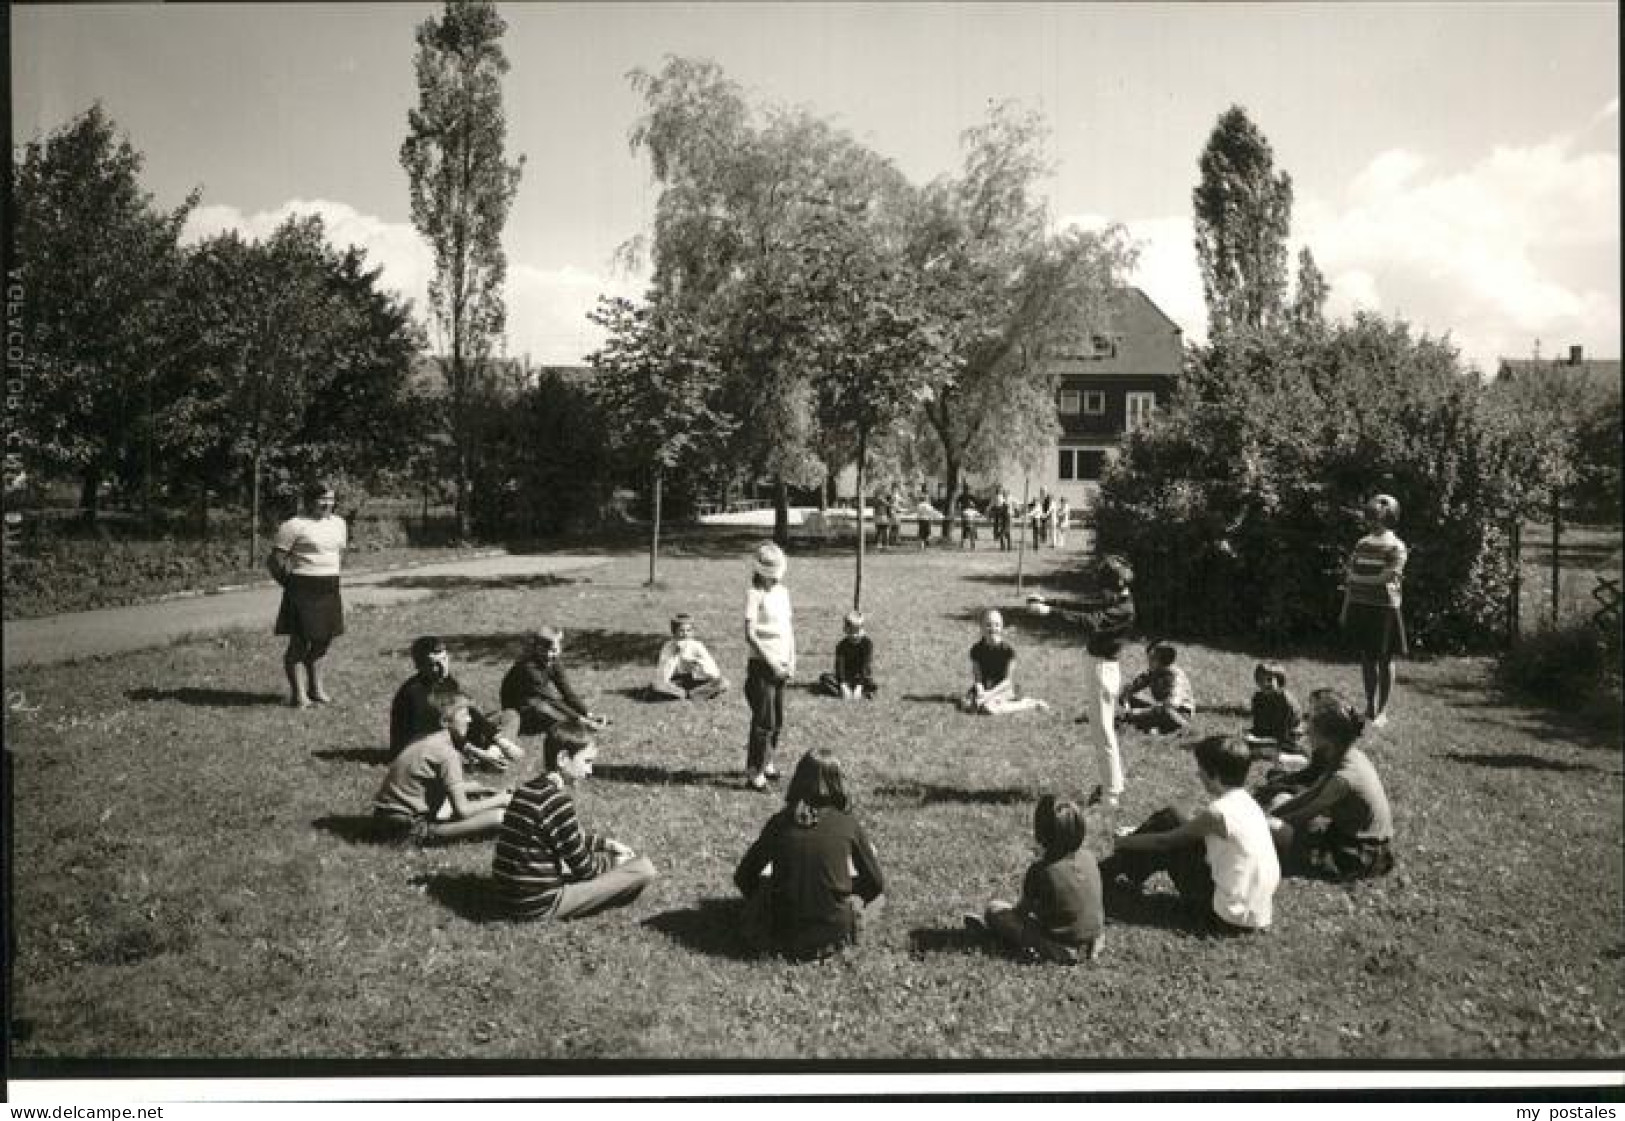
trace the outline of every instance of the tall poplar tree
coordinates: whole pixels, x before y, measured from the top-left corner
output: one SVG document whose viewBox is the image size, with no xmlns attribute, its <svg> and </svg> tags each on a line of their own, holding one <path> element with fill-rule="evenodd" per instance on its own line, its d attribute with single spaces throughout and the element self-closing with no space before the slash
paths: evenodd
<svg viewBox="0 0 1625 1121">
<path fill-rule="evenodd" d="M 399 155 L 410 180 L 412 224 L 432 245 L 436 269 L 428 290 L 436 354 L 448 386 L 450 433 L 455 449 L 456 522 L 459 536 L 466 536 L 469 527 L 470 431 L 477 384 L 505 329 L 504 285 L 507 265 L 500 238 L 520 179 L 523 157 L 509 163 L 504 152 L 506 127 L 500 80 L 510 67 L 500 43 L 507 26 L 492 3 L 481 0 L 448 0 L 440 17 L 427 19 L 416 29 L 418 105 L 409 112 L 409 130 Z"/>
<path fill-rule="evenodd" d="M 1289 256 L 1287 246 L 1293 197 L 1290 175 L 1275 170 L 1270 143 L 1240 106 L 1233 106 L 1218 119 L 1199 161 L 1201 180 L 1193 192 L 1195 243 L 1209 315 L 1210 340 L 1235 331 L 1256 330 L 1277 325 L 1285 314 Z"/>
<path fill-rule="evenodd" d="M 1325 307 L 1329 294 L 1329 285 L 1308 247 L 1303 247 L 1298 256 L 1298 274 L 1289 318 L 1297 330 L 1317 330 L 1325 327 Z"/>
</svg>

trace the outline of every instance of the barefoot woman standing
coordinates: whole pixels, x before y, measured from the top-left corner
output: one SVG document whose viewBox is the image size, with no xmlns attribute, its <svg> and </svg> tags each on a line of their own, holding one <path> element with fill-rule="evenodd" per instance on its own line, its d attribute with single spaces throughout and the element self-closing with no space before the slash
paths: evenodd
<svg viewBox="0 0 1625 1121">
<path fill-rule="evenodd" d="M 334 512 L 336 497 L 332 487 L 321 482 L 308 485 L 304 493 L 305 513 L 285 520 L 276 533 L 268 566 L 284 588 L 274 634 L 289 636 L 283 662 L 290 690 L 289 704 L 299 709 L 332 701 L 323 686 L 319 665 L 333 639 L 344 632 L 340 579 L 342 551 L 347 547 L 347 526 Z M 299 670 L 302 663 L 307 683 L 302 683 Z"/>
</svg>

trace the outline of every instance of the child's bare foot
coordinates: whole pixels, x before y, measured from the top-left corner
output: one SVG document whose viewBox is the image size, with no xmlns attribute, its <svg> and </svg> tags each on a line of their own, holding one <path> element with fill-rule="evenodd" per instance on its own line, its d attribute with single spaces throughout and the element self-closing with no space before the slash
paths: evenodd
<svg viewBox="0 0 1625 1121">
<path fill-rule="evenodd" d="M 288 706 L 297 709 L 306 709 L 311 707 L 311 702 L 302 692 L 291 695 L 288 701 Z"/>
</svg>

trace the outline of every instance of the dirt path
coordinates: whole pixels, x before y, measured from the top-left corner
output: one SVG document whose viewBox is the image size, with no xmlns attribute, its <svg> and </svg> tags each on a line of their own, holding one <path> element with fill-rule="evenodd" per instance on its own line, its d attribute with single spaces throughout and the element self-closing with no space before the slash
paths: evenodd
<svg viewBox="0 0 1625 1121">
<path fill-rule="evenodd" d="M 161 602 L 5 622 L 2 659 L 6 667 L 53 664 L 91 656 L 113 654 L 166 645 L 185 637 L 240 629 L 271 628 L 281 593 L 275 585 L 266 585 Z M 608 557 L 576 555 L 502 555 L 354 575 L 343 580 L 346 605 L 386 605 L 429 597 L 441 591 L 472 584 L 516 582 L 605 564 Z"/>
</svg>

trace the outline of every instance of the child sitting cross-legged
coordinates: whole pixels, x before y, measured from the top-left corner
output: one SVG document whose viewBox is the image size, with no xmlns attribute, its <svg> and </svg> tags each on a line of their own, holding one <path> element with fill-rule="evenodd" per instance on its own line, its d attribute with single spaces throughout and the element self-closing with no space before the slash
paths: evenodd
<svg viewBox="0 0 1625 1121">
<path fill-rule="evenodd" d="M 490 790 L 469 782 L 464 775 L 460 751 L 467 741 L 471 723 L 470 700 L 447 682 L 432 688 L 428 700 L 440 717 L 441 730 L 410 743 L 393 759 L 373 802 L 373 817 L 394 827 L 402 834 L 429 840 L 468 839 L 497 831 L 510 796 L 507 792 Z"/>
<path fill-rule="evenodd" d="M 590 730 L 600 730 L 608 724 L 607 718 L 594 713 L 574 689 L 563 665 L 564 631 L 551 626 L 544 626 L 530 636 L 526 652 L 506 673 L 500 685 L 500 698 L 503 711 L 517 713 L 519 733 L 526 735 L 544 734 L 559 724 L 580 723 Z"/>
<path fill-rule="evenodd" d="M 1250 703 L 1251 723 L 1244 737 L 1256 758 L 1275 758 L 1284 753 L 1296 753 L 1301 745 L 1303 733 L 1301 713 L 1296 698 L 1286 689 L 1286 675 L 1283 666 L 1273 662 L 1261 662 L 1255 668 L 1254 677 L 1256 689 Z"/>
<path fill-rule="evenodd" d="M 769 819 L 736 868 L 734 882 L 746 899 L 745 935 L 755 948 L 779 953 L 796 961 L 825 958 L 858 941 L 864 919 L 878 912 L 885 883 L 875 850 L 852 812 L 840 761 L 829 750 L 816 747 L 799 760 L 786 791 L 785 807 Z"/>
<path fill-rule="evenodd" d="M 656 699 L 699 700 L 713 699 L 728 691 L 729 684 L 712 656 L 702 642 L 695 637 L 695 626 L 692 616 L 686 613 L 679 613 L 670 620 L 671 636 L 661 649 L 656 675 L 651 685 L 651 693 Z"/>
<path fill-rule="evenodd" d="M 443 640 L 434 636 L 420 636 L 409 647 L 416 672 L 400 686 L 391 705 L 388 756 L 393 761 L 411 742 L 441 730 L 441 717 L 429 700 L 432 691 L 442 684 L 460 693 L 463 688 L 452 674 L 450 654 Z M 515 741 L 520 721 L 516 713 L 504 713 L 494 719 L 471 705 L 469 733 L 461 749 L 467 763 L 481 763 L 505 770 L 509 760 L 522 758 L 524 753 Z"/>
<path fill-rule="evenodd" d="M 1075 803 L 1044 794 L 1037 804 L 1034 816 L 1034 833 L 1040 856 L 1025 873 L 1020 897 L 1014 905 L 996 899 L 988 904 L 983 915 L 966 915 L 965 922 L 970 929 L 991 933 L 1004 946 L 1029 959 L 1070 964 L 1100 956 L 1104 944 L 1102 894 L 1099 871 L 1093 859 L 1076 859 L 1086 834 L 1085 814 Z"/>
<path fill-rule="evenodd" d="M 1244 788 L 1251 760 L 1247 747 L 1238 737 L 1212 736 L 1196 741 L 1193 751 L 1201 783 L 1211 801 L 1193 815 L 1171 807 L 1157 811 L 1132 833 L 1115 839 L 1114 851 L 1100 861 L 1099 871 L 1104 884 L 1137 890 L 1156 871 L 1167 871 L 1182 899 L 1200 908 L 1200 918 L 1209 929 L 1224 933 L 1242 933 L 1267 929 L 1272 921 L 1273 896 L 1280 880 L 1280 864 L 1265 814 Z"/>
<path fill-rule="evenodd" d="M 1392 815 L 1383 784 L 1372 762 L 1355 743 L 1368 722 L 1336 689 L 1319 689 L 1310 695 L 1308 731 L 1312 754 L 1306 782 L 1295 794 L 1271 797 L 1269 824 L 1287 868 L 1342 879 L 1355 879 L 1386 874 L 1395 866 L 1390 846 L 1393 835 Z"/>
<path fill-rule="evenodd" d="M 1002 715 L 1036 708 L 1046 712 L 1050 708 L 1047 702 L 1037 698 L 1018 696 L 1013 677 L 1017 651 L 1004 639 L 1004 619 L 999 611 L 988 608 L 981 615 L 981 638 L 970 648 L 971 686 L 958 703 L 963 712 L 990 715 Z"/>
<path fill-rule="evenodd" d="M 1118 720 L 1155 735 L 1185 730 L 1193 719 L 1195 706 L 1192 689 L 1187 674 L 1176 665 L 1177 649 L 1167 642 L 1155 642 L 1146 647 L 1148 668 L 1132 680 L 1124 690 Z"/>
<path fill-rule="evenodd" d="M 865 632 L 865 618 L 861 612 L 855 610 L 847 613 L 843 621 L 844 635 L 835 648 L 833 672 L 820 675 L 819 691 L 846 700 L 873 699 L 878 691 L 873 675 L 873 642 Z"/>
<path fill-rule="evenodd" d="M 632 902 L 659 874 L 651 862 L 617 840 L 583 830 L 567 787 L 590 777 L 597 754 L 596 745 L 581 725 L 556 725 L 544 739 L 544 773 L 517 788 L 502 820 L 493 863 L 493 878 L 498 898 L 511 918 L 529 920 L 562 920 L 581 917 Z"/>
</svg>

